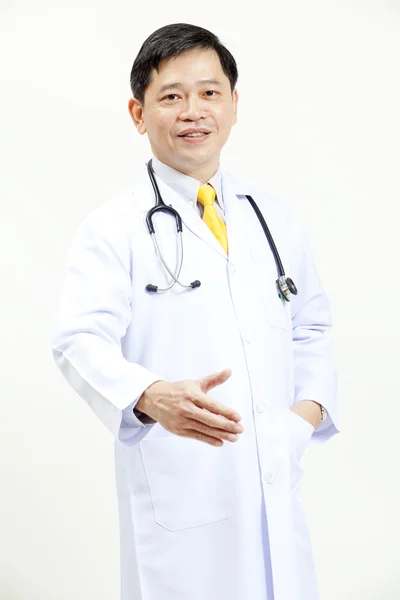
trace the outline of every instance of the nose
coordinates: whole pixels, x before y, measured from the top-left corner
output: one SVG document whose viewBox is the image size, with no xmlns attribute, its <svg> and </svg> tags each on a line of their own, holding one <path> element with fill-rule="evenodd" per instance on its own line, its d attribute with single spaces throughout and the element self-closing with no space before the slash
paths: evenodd
<svg viewBox="0 0 400 600">
<path fill-rule="evenodd" d="M 203 111 L 201 107 L 200 100 L 196 97 L 191 96 L 187 98 L 180 114 L 180 120 L 188 120 L 195 121 L 199 119 L 202 115 Z"/>
</svg>

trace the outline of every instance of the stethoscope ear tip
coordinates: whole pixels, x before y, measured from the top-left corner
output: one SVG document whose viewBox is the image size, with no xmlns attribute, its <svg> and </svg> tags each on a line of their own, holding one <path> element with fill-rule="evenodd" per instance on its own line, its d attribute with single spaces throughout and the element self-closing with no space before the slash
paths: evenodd
<svg viewBox="0 0 400 600">
<path fill-rule="evenodd" d="M 197 288 L 201 286 L 201 282 L 198 280 L 193 281 L 190 285 L 193 288 Z"/>
<path fill-rule="evenodd" d="M 149 292 L 157 292 L 159 287 L 152 284 L 148 284 L 145 289 Z"/>
</svg>

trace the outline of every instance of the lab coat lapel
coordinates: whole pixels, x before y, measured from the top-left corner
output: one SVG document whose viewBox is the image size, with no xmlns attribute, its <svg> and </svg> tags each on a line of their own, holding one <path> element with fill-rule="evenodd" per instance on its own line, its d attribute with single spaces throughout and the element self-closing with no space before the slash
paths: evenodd
<svg viewBox="0 0 400 600">
<path fill-rule="evenodd" d="M 245 195 L 245 192 L 235 179 L 225 172 L 223 176 L 222 184 L 224 204 L 225 213 L 227 228 L 229 257 L 230 261 L 236 262 L 240 255 L 248 245 L 248 241 L 245 236 L 244 225 L 243 201 L 239 197 Z"/>
<path fill-rule="evenodd" d="M 232 260 L 232 251 L 236 255 L 243 251 L 245 239 L 243 227 L 243 202 L 237 197 L 242 195 L 246 201 L 245 194 L 249 192 L 234 178 L 229 173 L 222 171 L 222 190 L 227 231 L 229 257 L 225 252 L 220 244 L 217 240 L 214 235 L 200 217 L 198 212 L 163 182 L 159 180 L 159 185 L 162 195 L 169 199 L 168 204 L 180 213 L 182 220 L 187 228 L 215 250 L 228 260 Z"/>
</svg>

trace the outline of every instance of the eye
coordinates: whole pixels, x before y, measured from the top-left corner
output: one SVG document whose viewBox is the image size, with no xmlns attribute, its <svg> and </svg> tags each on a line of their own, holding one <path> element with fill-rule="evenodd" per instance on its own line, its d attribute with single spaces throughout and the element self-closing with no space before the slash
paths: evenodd
<svg viewBox="0 0 400 600">
<path fill-rule="evenodd" d="M 174 99 L 178 97 L 177 94 L 169 94 L 162 99 L 164 100 L 169 100 L 173 101 Z"/>
<path fill-rule="evenodd" d="M 209 97 L 214 97 L 212 96 L 217 94 L 218 93 L 214 90 L 210 90 L 206 91 L 206 93 L 208 96 Z"/>
</svg>

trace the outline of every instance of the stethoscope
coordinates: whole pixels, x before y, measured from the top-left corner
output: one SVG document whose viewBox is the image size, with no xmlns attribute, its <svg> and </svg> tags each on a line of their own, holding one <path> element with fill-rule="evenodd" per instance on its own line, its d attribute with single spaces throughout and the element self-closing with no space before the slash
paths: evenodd
<svg viewBox="0 0 400 600">
<path fill-rule="evenodd" d="M 197 288 L 201 286 L 201 282 L 196 280 L 187 285 L 181 283 L 178 279 L 182 268 L 183 260 L 182 220 L 178 212 L 172 207 L 165 204 L 163 200 L 156 181 L 151 159 L 147 164 L 148 174 L 154 190 L 156 200 L 156 204 L 147 212 L 146 219 L 147 225 L 155 246 L 156 252 L 167 271 L 173 279 L 172 283 L 166 288 L 160 288 L 154 284 L 149 284 L 145 287 L 148 292 L 169 291 L 177 282 L 181 287 L 188 288 Z M 158 212 L 163 212 L 171 214 L 175 219 L 180 245 L 180 262 L 176 275 L 171 271 L 164 259 L 156 238 L 155 229 L 153 223 L 153 216 Z M 251 196 L 245 195 L 254 210 L 262 226 L 275 259 L 278 275 L 276 282 L 279 297 L 285 301 L 290 301 L 290 294 L 298 295 L 298 291 L 292 279 L 286 276 L 279 254 L 271 234 L 263 216 L 257 205 Z"/>
</svg>

